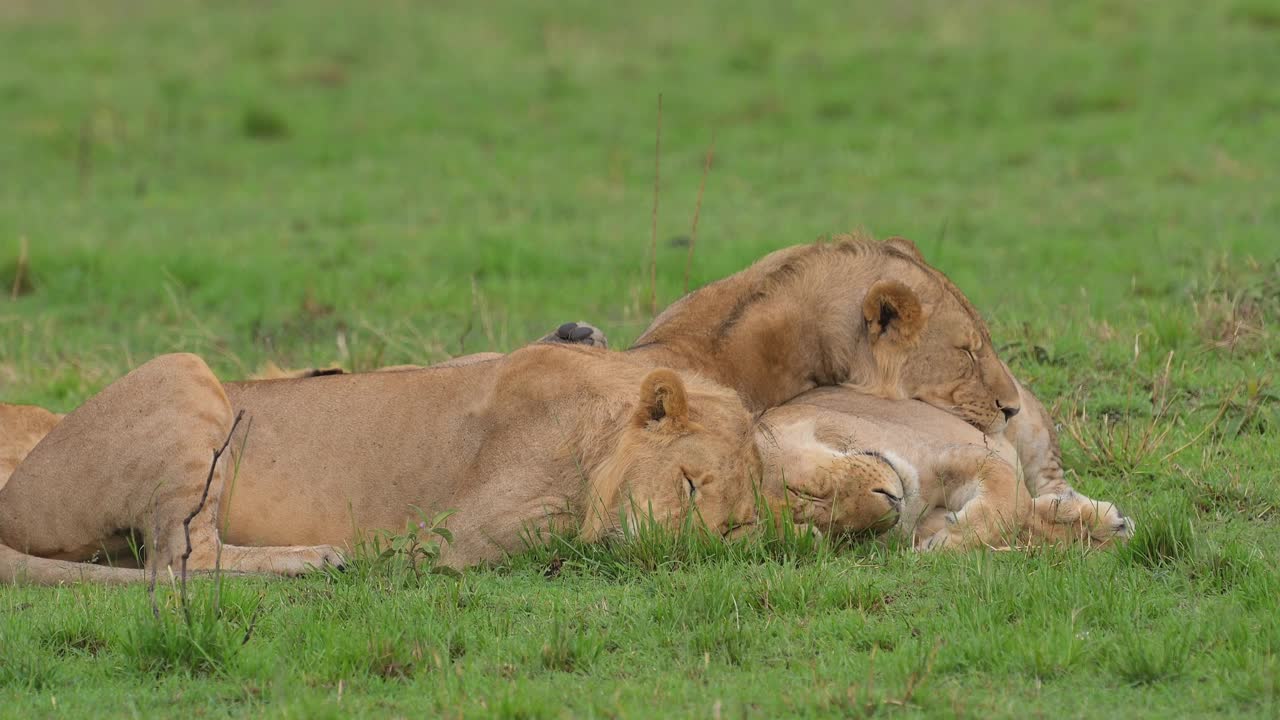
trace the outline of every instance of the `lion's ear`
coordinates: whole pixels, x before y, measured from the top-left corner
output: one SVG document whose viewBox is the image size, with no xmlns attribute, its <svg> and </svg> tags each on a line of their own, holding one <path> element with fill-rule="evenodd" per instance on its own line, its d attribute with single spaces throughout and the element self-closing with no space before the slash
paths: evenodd
<svg viewBox="0 0 1280 720">
<path fill-rule="evenodd" d="M 897 342 L 911 343 L 923 327 L 924 321 L 921 303 L 916 293 L 904 284 L 895 280 L 883 280 L 874 284 L 868 292 L 863 304 L 863 313 L 869 335 L 873 343 L 885 337 Z"/>
<path fill-rule="evenodd" d="M 634 417 L 635 424 L 643 427 L 655 422 L 666 421 L 665 425 L 669 427 L 685 425 L 688 421 L 688 402 L 684 383 L 674 371 L 667 369 L 658 369 L 649 373 L 642 382 L 639 402 Z"/>
<path fill-rule="evenodd" d="M 924 258 L 921 252 L 914 242 L 906 238 L 894 236 L 885 240 L 884 244 L 899 251 L 904 254 L 909 256 L 920 262 L 924 262 Z"/>
</svg>

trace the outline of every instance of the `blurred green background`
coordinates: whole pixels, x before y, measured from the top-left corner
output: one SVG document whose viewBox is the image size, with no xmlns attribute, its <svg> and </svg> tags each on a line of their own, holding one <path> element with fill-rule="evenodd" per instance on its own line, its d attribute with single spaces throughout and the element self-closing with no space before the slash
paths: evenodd
<svg viewBox="0 0 1280 720">
<path fill-rule="evenodd" d="M 682 3 L 498 2 L 178 2 L 161 3 L 4 2 L 0 7 L 0 285 L 12 286 L 21 237 L 29 238 L 32 293 L 0 306 L 0 376 L 4 397 L 70 406 L 127 366 L 160 352 L 182 348 L 209 354 L 218 371 L 240 376 L 267 357 L 287 365 L 339 361 L 360 367 L 518 345 L 566 319 L 591 319 L 624 344 L 646 325 L 657 95 L 664 96 L 657 292 L 661 305 L 680 295 L 690 225 L 707 146 L 716 138 L 692 272 L 695 286 L 739 269 L 768 250 L 855 228 L 913 238 L 1002 329 L 1029 323 L 1045 345 L 1074 323 L 1160 324 L 1166 300 L 1189 312 L 1191 293 L 1249 257 L 1272 260 L 1280 214 L 1280 7 L 1273 3 L 1125 2 Z"/>
<path fill-rule="evenodd" d="M 771 560 L 729 549 L 647 565 L 631 558 L 548 549 L 454 581 L 347 577 L 229 583 L 222 614 L 192 630 L 167 605 L 157 621 L 143 590 L 0 588 L 0 716 L 79 715 L 605 717 L 696 716 L 1275 717 L 1280 706 L 1280 554 L 1276 370 L 1280 336 L 1280 6 L 1274 0 L 739 2 L 81 2 L 0 1 L 0 399 L 68 410 L 134 365 L 168 350 L 200 352 L 223 378 L 241 378 L 269 360 L 287 367 L 337 362 L 356 370 L 520 345 L 566 320 L 591 320 L 624 347 L 650 320 L 648 267 L 659 93 L 663 97 L 657 305 L 679 297 L 704 156 L 715 137 L 692 268 L 694 286 L 739 270 L 769 250 L 852 229 L 911 237 L 986 313 L 1002 354 L 1059 418 L 1070 480 L 1090 496 L 1114 500 L 1138 522 L 1135 543 L 1113 554 L 1057 551 L 926 556 L 868 541 L 814 555 L 783 546 Z"/>
</svg>

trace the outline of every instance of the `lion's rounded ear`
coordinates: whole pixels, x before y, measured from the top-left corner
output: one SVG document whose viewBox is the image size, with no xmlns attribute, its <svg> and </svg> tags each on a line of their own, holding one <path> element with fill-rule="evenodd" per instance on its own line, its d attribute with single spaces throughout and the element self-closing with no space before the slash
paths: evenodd
<svg viewBox="0 0 1280 720">
<path fill-rule="evenodd" d="M 872 286 L 864 299 L 863 312 L 870 338 L 874 342 L 886 337 L 897 342 L 909 343 L 913 341 L 924 325 L 923 312 L 919 298 L 911 288 L 896 280 L 882 280 Z"/>
<path fill-rule="evenodd" d="M 645 426 L 652 422 L 667 420 L 672 425 L 684 425 L 688 420 L 688 401 L 684 384 L 678 374 L 668 369 L 658 369 L 649 373 L 642 382 L 639 401 L 634 418 L 636 425 Z"/>
<path fill-rule="evenodd" d="M 884 244 L 901 252 L 911 257 L 920 262 L 925 262 L 921 252 L 914 242 L 906 238 L 895 236 L 885 240 Z"/>
</svg>

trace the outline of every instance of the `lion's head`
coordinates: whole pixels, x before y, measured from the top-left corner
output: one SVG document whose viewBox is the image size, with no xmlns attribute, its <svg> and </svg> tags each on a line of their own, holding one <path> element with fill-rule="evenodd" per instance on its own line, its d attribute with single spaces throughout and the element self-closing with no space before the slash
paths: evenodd
<svg viewBox="0 0 1280 720">
<path fill-rule="evenodd" d="M 665 368 L 650 371 L 641 384 L 639 398 L 609 457 L 604 461 L 589 484 L 592 496 L 582 533 L 589 541 L 625 524 L 632 529 L 649 519 L 668 526 L 676 527 L 691 513 L 710 532 L 723 536 L 756 521 L 755 489 L 761 474 L 761 463 L 753 438 L 753 418 L 733 391 L 701 382 L 691 392 L 678 374 Z"/>
<path fill-rule="evenodd" d="M 812 525 L 829 534 L 883 532 L 898 523 L 905 496 L 916 489 L 907 487 L 914 481 L 910 469 L 890 453 L 860 450 L 850 446 L 851 438 L 841 431 L 838 417 L 834 423 L 826 420 L 828 412 L 809 407 L 782 407 L 767 412 L 757 428 L 757 443 L 765 462 L 764 489 L 768 497 L 782 500 L 796 522 Z"/>
<path fill-rule="evenodd" d="M 998 433 L 1021 408 L 1018 387 L 996 354 L 985 322 L 959 290 L 940 272 L 926 264 L 918 249 L 910 241 L 896 237 L 884 242 L 891 259 L 894 279 L 882 279 L 871 285 L 862 302 L 862 315 L 881 377 L 878 395 L 917 399 L 957 416 L 986 433 Z"/>
</svg>

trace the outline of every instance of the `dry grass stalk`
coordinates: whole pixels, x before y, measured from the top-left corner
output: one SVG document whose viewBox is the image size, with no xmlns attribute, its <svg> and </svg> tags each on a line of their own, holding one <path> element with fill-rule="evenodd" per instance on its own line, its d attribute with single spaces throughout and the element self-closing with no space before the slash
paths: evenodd
<svg viewBox="0 0 1280 720">
<path fill-rule="evenodd" d="M 705 158 L 703 172 L 695 206 L 688 246 L 684 278 L 683 291 L 686 295 L 689 290 L 689 282 L 692 260 L 695 249 L 699 217 L 707 179 L 713 160 L 715 145 L 715 136 L 714 131 Z"/>
<path fill-rule="evenodd" d="M 23 291 L 28 273 L 29 259 L 29 242 L 27 236 L 22 236 L 19 242 L 19 254 L 14 274 L 14 278 L 11 293 L 11 300 L 16 300 Z"/>
<path fill-rule="evenodd" d="M 659 93 L 657 101 L 657 119 L 655 149 L 655 166 L 653 204 L 651 220 L 651 242 L 649 251 L 650 267 L 650 285 L 649 300 L 651 316 L 657 316 L 656 283 L 657 226 L 658 220 L 660 189 L 660 167 L 662 116 L 662 94 Z"/>
<path fill-rule="evenodd" d="M 1235 385 L 1219 405 L 1215 414 L 1190 440 L 1166 452 L 1164 448 L 1169 436 L 1181 417 L 1181 412 L 1171 412 L 1172 403 L 1169 397 L 1171 366 L 1173 352 L 1168 355 L 1163 373 L 1153 381 L 1151 395 L 1152 415 L 1143 422 L 1135 422 L 1128 416 L 1114 420 L 1104 414 L 1100 426 L 1092 422 L 1086 405 L 1073 405 L 1067 412 L 1068 419 L 1064 426 L 1066 431 L 1094 466 L 1114 468 L 1126 473 L 1146 467 L 1153 460 L 1158 466 L 1167 463 L 1203 440 L 1207 434 L 1220 426 L 1244 384 Z"/>
<path fill-rule="evenodd" d="M 1127 472 L 1138 468 L 1160 451 L 1176 423 L 1169 420 L 1170 404 L 1168 396 L 1169 380 L 1173 353 L 1169 353 L 1163 373 L 1153 383 L 1151 398 L 1152 415 L 1145 423 L 1135 424 L 1128 418 L 1114 420 L 1105 414 L 1100 425 L 1093 424 L 1086 404 L 1073 404 L 1068 410 L 1065 429 L 1092 464 L 1098 467 L 1117 467 Z"/>
</svg>

